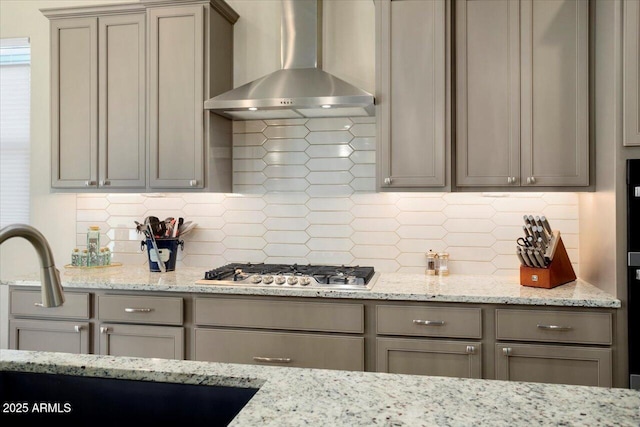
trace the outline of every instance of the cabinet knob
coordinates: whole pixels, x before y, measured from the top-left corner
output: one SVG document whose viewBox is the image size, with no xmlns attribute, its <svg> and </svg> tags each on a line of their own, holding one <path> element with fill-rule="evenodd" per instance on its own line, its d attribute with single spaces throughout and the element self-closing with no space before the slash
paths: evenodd
<svg viewBox="0 0 640 427">
<path fill-rule="evenodd" d="M 191 187 L 195 187 L 197 184 L 197 180 L 191 180 L 190 179 L 189 184 Z"/>
<path fill-rule="evenodd" d="M 392 178 L 388 177 L 384 179 L 384 184 L 387 185 L 391 185 L 392 183 Z"/>
<path fill-rule="evenodd" d="M 475 346 L 470 345 L 466 347 L 466 353 L 470 354 L 474 354 L 475 352 Z"/>
<path fill-rule="evenodd" d="M 110 332 L 110 328 L 106 327 L 100 327 L 100 333 L 103 334 L 108 334 Z"/>
<path fill-rule="evenodd" d="M 535 184 L 536 180 L 535 177 L 531 176 L 532 177 L 527 177 L 527 184 Z"/>
<path fill-rule="evenodd" d="M 95 186 L 95 181 L 90 180 L 86 180 L 88 181 L 85 181 L 85 185 L 86 187 Z"/>
<path fill-rule="evenodd" d="M 81 325 L 76 325 L 74 326 L 74 330 L 76 333 L 80 333 L 83 328 L 83 326 Z"/>
<path fill-rule="evenodd" d="M 111 184 L 109 180 L 101 180 L 99 185 L 102 186 L 109 186 Z"/>
<path fill-rule="evenodd" d="M 512 184 L 513 182 L 513 178 L 511 177 L 507 177 L 507 182 L 508 184 Z"/>
<path fill-rule="evenodd" d="M 503 354 L 506 356 L 510 356 L 512 352 L 512 349 L 507 347 L 508 348 L 503 348 L 502 351 L 503 349 Z"/>
</svg>

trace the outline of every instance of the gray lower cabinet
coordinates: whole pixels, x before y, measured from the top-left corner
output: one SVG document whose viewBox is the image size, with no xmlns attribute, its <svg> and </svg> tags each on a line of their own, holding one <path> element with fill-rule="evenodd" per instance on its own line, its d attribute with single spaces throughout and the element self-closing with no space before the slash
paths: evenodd
<svg viewBox="0 0 640 427">
<path fill-rule="evenodd" d="M 446 68 L 446 6 L 444 1 L 376 0 L 377 95 L 377 136 L 378 140 L 377 163 L 377 187 L 382 190 L 410 189 L 436 187 L 442 189 L 446 184 Z"/>
<path fill-rule="evenodd" d="M 66 321 L 12 319 L 9 322 L 9 344 L 11 349 L 21 350 L 61 352 L 79 354 L 88 354 L 90 351 L 90 325 L 88 322 Z"/>
<path fill-rule="evenodd" d="M 376 338 L 376 371 L 381 372 L 393 373 L 470 378 L 482 378 L 482 345 L 478 342 L 443 341 L 435 340 L 388 338 Z"/>
<path fill-rule="evenodd" d="M 623 56 L 624 65 L 623 66 L 624 122 L 624 128 L 623 137 L 624 145 L 631 146 L 640 146 L 640 1 L 636 0 L 624 0 L 623 18 L 624 20 L 623 29 L 624 33 L 623 38 L 623 45 L 624 49 Z"/>
<path fill-rule="evenodd" d="M 359 337 L 277 332 L 226 330 L 215 329 L 195 328 L 195 360 L 230 363 L 253 364 L 360 371 L 364 371 L 364 337 Z"/>
<path fill-rule="evenodd" d="M 158 358 L 171 359 L 184 359 L 184 329 L 180 327 L 135 325 L 112 324 L 104 323 L 100 325 L 100 335 L 99 354 L 103 355 Z"/>
<path fill-rule="evenodd" d="M 456 5 L 456 185 L 460 187 L 487 186 L 544 186 L 589 186 L 589 86 L 588 82 L 589 22 L 589 2 L 568 0 L 541 1 L 521 0 L 517 1 L 457 0 Z"/>
<path fill-rule="evenodd" d="M 611 348 L 601 348 L 523 344 L 505 344 L 501 343 L 496 345 L 495 361 L 496 379 L 503 380 L 550 383 L 612 387 L 612 371 Z"/>
</svg>

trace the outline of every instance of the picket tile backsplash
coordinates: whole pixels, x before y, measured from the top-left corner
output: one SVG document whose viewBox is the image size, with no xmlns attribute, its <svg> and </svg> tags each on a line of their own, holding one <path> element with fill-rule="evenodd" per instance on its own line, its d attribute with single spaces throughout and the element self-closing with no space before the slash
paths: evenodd
<svg viewBox="0 0 640 427">
<path fill-rule="evenodd" d="M 518 262 L 514 254 L 514 240 L 521 235 L 522 214 L 546 215 L 562 233 L 575 269 L 579 273 L 578 234 L 578 196 L 573 193 L 375 193 L 375 118 L 298 119 L 234 122 L 234 194 L 201 193 L 77 195 L 77 246 L 82 247 L 88 225 L 99 225 L 116 261 L 131 264 L 145 264 L 147 255 L 139 250 L 141 237 L 134 232 L 134 221 L 149 215 L 183 217 L 198 224 L 197 228 L 185 238 L 184 252 L 179 252 L 177 268 L 184 264 L 208 269 L 230 262 L 269 262 L 373 265 L 378 271 L 423 273 L 425 268 L 425 251 L 449 251 L 451 273 L 518 275 Z"/>
</svg>

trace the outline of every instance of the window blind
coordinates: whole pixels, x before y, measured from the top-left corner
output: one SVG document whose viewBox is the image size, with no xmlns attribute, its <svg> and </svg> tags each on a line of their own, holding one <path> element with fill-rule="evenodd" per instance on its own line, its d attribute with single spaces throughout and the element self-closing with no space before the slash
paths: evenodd
<svg viewBox="0 0 640 427">
<path fill-rule="evenodd" d="M 30 47 L 28 38 L 13 38 L 9 39 L 0 39 L 0 227 L 15 223 L 29 223 L 30 163 Z"/>
</svg>

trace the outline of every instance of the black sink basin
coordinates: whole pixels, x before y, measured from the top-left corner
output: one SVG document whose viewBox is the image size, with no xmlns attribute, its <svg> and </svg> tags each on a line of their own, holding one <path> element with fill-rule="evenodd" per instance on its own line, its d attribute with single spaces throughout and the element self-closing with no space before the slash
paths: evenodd
<svg viewBox="0 0 640 427">
<path fill-rule="evenodd" d="M 158 422 L 163 426 L 174 421 L 186 426 L 190 422 L 202 422 L 209 426 L 223 426 L 228 424 L 242 409 L 259 389 L 155 382 L 48 374 L 1 371 L 0 376 L 0 402 L 3 419 L 19 421 L 53 420 L 77 422 L 71 425 L 132 425 L 136 423 L 147 425 Z"/>
</svg>

